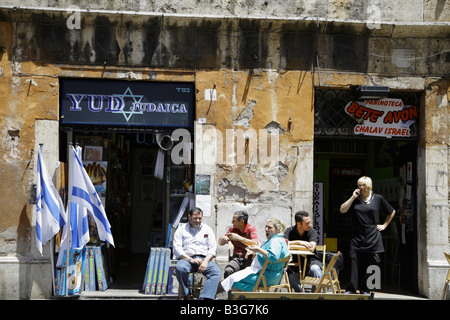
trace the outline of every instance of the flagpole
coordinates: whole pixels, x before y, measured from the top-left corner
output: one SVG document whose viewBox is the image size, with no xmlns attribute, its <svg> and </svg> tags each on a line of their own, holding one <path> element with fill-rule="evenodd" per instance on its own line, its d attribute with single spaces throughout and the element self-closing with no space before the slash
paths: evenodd
<svg viewBox="0 0 450 320">
<path fill-rule="evenodd" d="M 67 242 L 66 257 L 65 278 L 65 295 L 67 298 L 68 294 L 68 279 L 69 255 L 71 244 L 71 196 L 72 190 L 70 190 L 70 186 L 72 186 L 71 172 L 68 172 L 68 184 L 69 188 L 68 188 L 67 217 L 68 221 L 67 226 L 66 240 Z M 70 162 L 70 158 L 71 160 L 70 153 L 74 151 L 72 150 L 73 146 L 72 142 L 69 142 L 69 156 L 68 158 L 69 162 Z M 68 168 L 71 169 L 71 164 L 69 163 Z"/>
<path fill-rule="evenodd" d="M 54 237 L 50 238 L 50 244 L 49 249 L 50 253 L 51 269 L 52 286 L 53 290 L 53 294 L 55 295 L 55 290 L 56 292 L 55 285 L 55 272 L 54 265 L 53 246 L 53 238 Z M 39 143 L 39 151 L 42 152 L 43 152 L 43 147 L 44 143 Z"/>
<path fill-rule="evenodd" d="M 53 242 L 53 236 L 50 240 L 50 252 L 51 268 L 52 280 L 53 294 L 56 295 L 55 282 L 55 273 L 54 264 L 54 260 L 53 247 L 54 249 Z"/>
</svg>

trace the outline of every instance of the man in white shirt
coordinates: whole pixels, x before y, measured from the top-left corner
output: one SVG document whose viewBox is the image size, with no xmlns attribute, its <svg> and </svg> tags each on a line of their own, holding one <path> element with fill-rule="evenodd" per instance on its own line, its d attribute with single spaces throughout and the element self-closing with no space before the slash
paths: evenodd
<svg viewBox="0 0 450 320">
<path fill-rule="evenodd" d="M 173 252 L 175 256 L 179 260 L 176 266 L 176 275 L 182 290 L 182 296 L 186 299 L 191 299 L 187 287 L 189 273 L 194 272 L 202 273 L 206 278 L 202 292 L 198 299 L 215 299 L 218 285 L 221 275 L 220 269 L 212 259 L 216 256 L 216 241 L 215 236 L 211 228 L 202 222 L 203 213 L 200 208 L 193 208 L 188 214 L 188 223 L 179 226 L 175 233 L 173 243 Z"/>
</svg>

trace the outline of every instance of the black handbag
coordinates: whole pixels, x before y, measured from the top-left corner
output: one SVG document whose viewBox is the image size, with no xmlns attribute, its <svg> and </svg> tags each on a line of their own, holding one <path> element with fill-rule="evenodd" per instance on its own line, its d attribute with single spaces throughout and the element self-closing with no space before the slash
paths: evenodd
<svg viewBox="0 0 450 320">
<path fill-rule="evenodd" d="M 338 258 L 334 266 L 335 269 L 338 270 L 342 270 L 344 267 L 344 258 L 342 253 L 341 253 Z M 325 262 L 328 266 L 328 264 L 333 256 L 334 256 L 334 253 L 330 252 L 326 251 L 328 252 L 325 252 Z M 322 261 L 324 252 L 318 250 L 317 255 L 319 257 L 320 261 Z"/>
</svg>

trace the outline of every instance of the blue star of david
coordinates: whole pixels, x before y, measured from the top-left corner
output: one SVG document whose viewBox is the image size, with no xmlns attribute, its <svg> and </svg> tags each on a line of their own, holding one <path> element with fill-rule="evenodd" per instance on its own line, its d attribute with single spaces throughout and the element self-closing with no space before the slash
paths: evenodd
<svg viewBox="0 0 450 320">
<path fill-rule="evenodd" d="M 134 95 L 129 87 L 128 87 L 123 94 L 114 94 L 114 96 L 122 97 L 124 100 L 125 102 L 125 98 L 132 98 L 135 103 L 140 103 L 144 96 L 142 95 Z M 118 113 L 122 113 L 128 123 L 129 119 L 134 115 L 132 114 L 143 114 L 143 112 L 141 111 L 127 111 L 123 110 L 126 108 L 124 108 L 120 111 L 115 112 Z"/>
</svg>

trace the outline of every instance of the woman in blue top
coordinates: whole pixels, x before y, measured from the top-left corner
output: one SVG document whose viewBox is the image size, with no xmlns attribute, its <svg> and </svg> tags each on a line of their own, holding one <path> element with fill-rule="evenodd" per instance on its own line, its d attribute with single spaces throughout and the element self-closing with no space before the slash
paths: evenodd
<svg viewBox="0 0 450 320">
<path fill-rule="evenodd" d="M 233 288 L 234 290 L 247 291 L 253 291 L 253 290 L 262 268 L 267 258 L 271 262 L 275 262 L 289 255 L 288 248 L 284 235 L 285 225 L 279 220 L 275 218 L 271 218 L 266 222 L 265 229 L 266 236 L 268 240 L 260 247 L 254 245 L 247 248 L 257 255 L 256 256 L 251 266 L 244 269 L 231 275 L 220 283 L 226 292 Z M 268 287 L 279 283 L 282 277 L 284 264 L 282 263 L 272 263 L 267 266 L 266 271 L 266 278 Z"/>
</svg>

